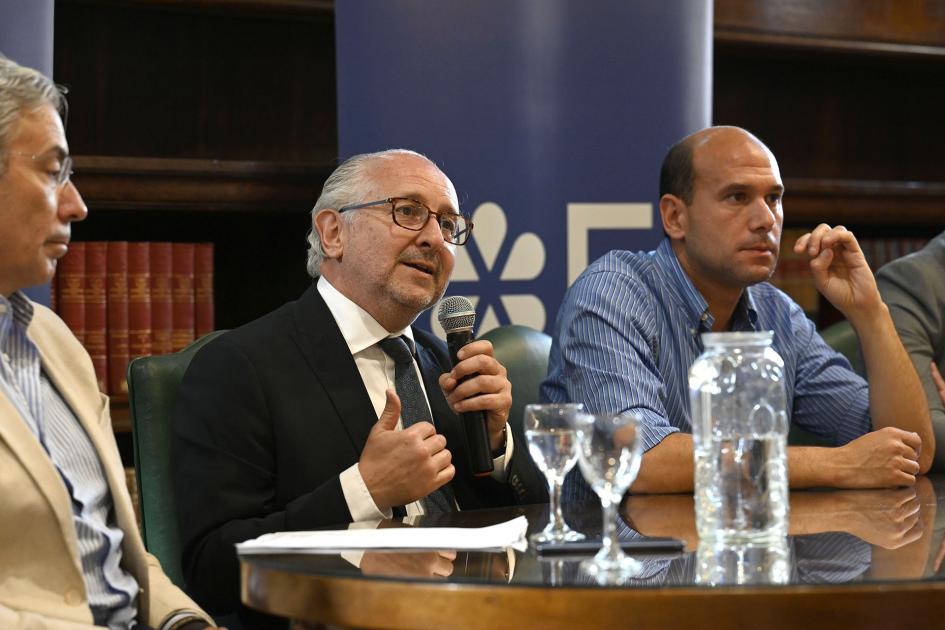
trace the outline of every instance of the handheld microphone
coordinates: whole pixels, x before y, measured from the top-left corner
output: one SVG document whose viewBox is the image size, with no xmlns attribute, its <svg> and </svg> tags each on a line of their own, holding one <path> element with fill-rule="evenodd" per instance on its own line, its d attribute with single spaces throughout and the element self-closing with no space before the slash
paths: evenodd
<svg viewBox="0 0 945 630">
<path fill-rule="evenodd" d="M 475 312 L 470 300 L 461 296 L 453 296 L 442 300 L 438 310 L 438 320 L 445 331 L 451 362 L 454 367 L 459 362 L 457 354 L 461 348 L 474 340 L 472 331 L 475 321 Z M 483 411 L 461 413 L 464 434 L 466 442 L 468 463 L 474 476 L 487 476 L 493 471 L 493 466 L 487 421 Z M 469 375 L 461 380 L 466 381 L 474 375 Z"/>
</svg>

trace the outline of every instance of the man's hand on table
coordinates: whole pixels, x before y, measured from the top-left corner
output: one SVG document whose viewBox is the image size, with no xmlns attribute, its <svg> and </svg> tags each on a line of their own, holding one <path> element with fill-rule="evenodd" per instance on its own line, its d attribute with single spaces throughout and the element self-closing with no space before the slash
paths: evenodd
<svg viewBox="0 0 945 630">
<path fill-rule="evenodd" d="M 841 447 L 836 448 L 830 463 L 836 469 L 834 486 L 844 488 L 878 488 L 914 485 L 920 469 L 918 460 L 921 449 L 921 440 L 917 434 L 892 427 L 886 427 L 866 434 Z"/>
</svg>

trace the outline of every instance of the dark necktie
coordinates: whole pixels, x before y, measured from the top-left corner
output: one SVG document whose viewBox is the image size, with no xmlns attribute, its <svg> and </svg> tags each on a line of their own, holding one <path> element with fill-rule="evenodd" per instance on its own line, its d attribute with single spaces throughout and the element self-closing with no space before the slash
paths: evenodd
<svg viewBox="0 0 945 630">
<path fill-rule="evenodd" d="M 433 423 L 429 408 L 415 368 L 409 340 L 401 336 L 381 340 L 378 344 L 384 352 L 395 361 L 395 388 L 401 403 L 401 418 L 404 429 L 415 423 L 425 421 Z M 454 495 L 450 484 L 446 484 L 420 500 L 425 512 L 429 516 L 456 511 Z"/>
</svg>

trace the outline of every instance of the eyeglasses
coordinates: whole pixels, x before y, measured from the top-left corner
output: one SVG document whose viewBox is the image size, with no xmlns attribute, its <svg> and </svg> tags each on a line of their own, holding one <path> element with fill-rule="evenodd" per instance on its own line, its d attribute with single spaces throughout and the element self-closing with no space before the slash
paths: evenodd
<svg viewBox="0 0 945 630">
<path fill-rule="evenodd" d="M 465 245 L 473 229 L 473 224 L 468 218 L 461 214 L 452 212 L 435 212 L 419 201 L 409 198 L 394 197 L 376 201 L 345 206 L 337 210 L 341 213 L 348 211 L 390 204 L 392 218 L 395 224 L 406 229 L 414 231 L 421 231 L 427 223 L 431 215 L 435 216 L 444 239 L 448 243 L 461 246 Z"/>
<path fill-rule="evenodd" d="M 54 178 L 57 188 L 63 188 L 69 181 L 74 172 L 73 169 L 73 161 L 71 156 L 66 155 L 60 159 L 60 164 L 57 171 L 49 170 L 49 174 Z M 53 159 L 47 154 L 33 154 L 17 151 L 12 151 L 10 153 L 30 158 L 34 161 L 40 159 Z"/>
</svg>

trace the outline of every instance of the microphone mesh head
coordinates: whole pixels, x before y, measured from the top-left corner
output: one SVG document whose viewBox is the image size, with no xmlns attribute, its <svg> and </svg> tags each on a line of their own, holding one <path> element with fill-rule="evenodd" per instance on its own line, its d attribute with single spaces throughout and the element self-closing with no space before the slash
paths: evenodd
<svg viewBox="0 0 945 630">
<path fill-rule="evenodd" d="M 468 298 L 461 296 L 451 296 L 441 301 L 438 311 L 438 319 L 445 332 L 449 333 L 457 330 L 472 329 L 475 322 L 475 311 L 472 304 Z"/>
</svg>

